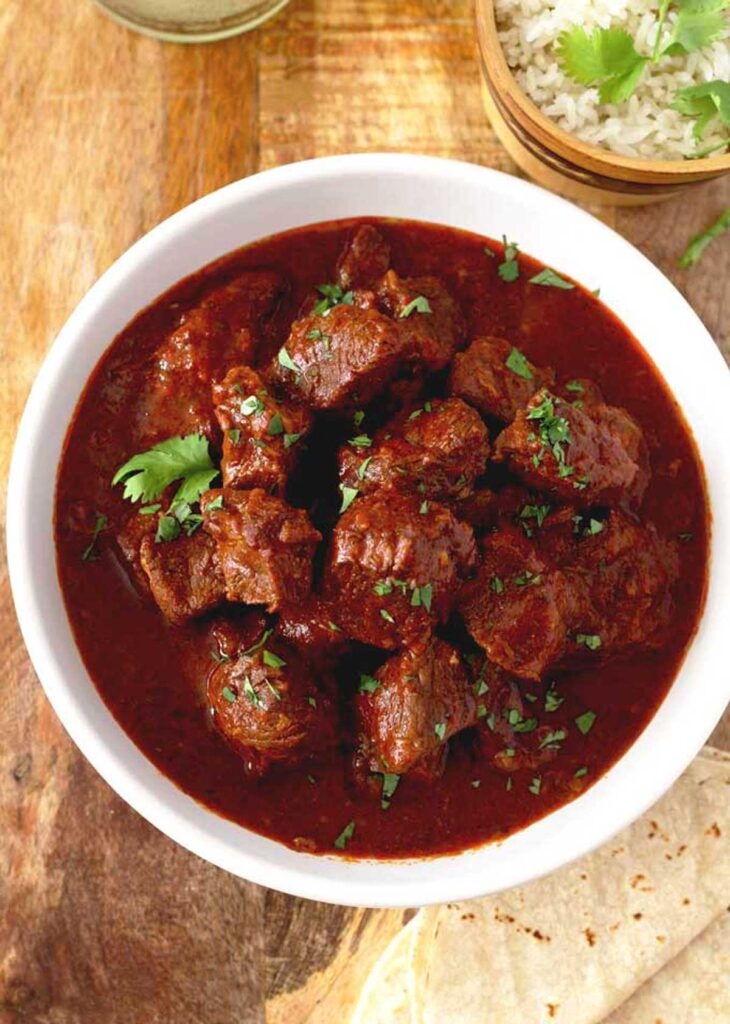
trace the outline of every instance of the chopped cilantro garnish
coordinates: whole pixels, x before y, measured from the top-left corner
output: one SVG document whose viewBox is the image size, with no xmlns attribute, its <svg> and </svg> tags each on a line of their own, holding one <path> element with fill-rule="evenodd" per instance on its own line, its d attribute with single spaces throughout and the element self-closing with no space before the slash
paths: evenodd
<svg viewBox="0 0 730 1024">
<path fill-rule="evenodd" d="M 505 586 L 503 580 L 498 576 L 493 576 L 490 582 L 490 589 L 495 593 L 499 595 L 503 593 Z"/>
<path fill-rule="evenodd" d="M 423 314 L 428 314 L 432 313 L 432 309 L 428 300 L 424 295 L 419 295 L 406 305 L 400 313 L 400 318 L 408 318 L 414 311 Z"/>
<path fill-rule="evenodd" d="M 416 607 L 423 606 L 427 612 L 431 612 L 432 592 L 432 585 L 429 583 L 413 589 L 411 600 L 411 606 Z"/>
<path fill-rule="evenodd" d="M 301 432 L 297 433 L 284 433 L 284 445 L 286 449 L 292 447 L 302 436 Z"/>
<path fill-rule="evenodd" d="M 273 629 L 266 629 L 259 640 L 252 646 L 244 651 L 241 656 L 244 657 L 254 653 L 263 647 L 268 639 L 272 635 Z"/>
<path fill-rule="evenodd" d="M 261 706 L 261 700 L 248 675 L 244 679 L 243 689 L 244 693 L 253 705 L 258 708 Z"/>
<path fill-rule="evenodd" d="M 546 734 L 539 744 L 539 749 L 559 750 L 562 740 L 564 740 L 567 734 L 564 729 L 557 729 Z"/>
<path fill-rule="evenodd" d="M 282 667 L 286 665 L 286 661 L 274 653 L 264 648 L 262 655 L 263 663 L 270 667 L 277 668 Z"/>
<path fill-rule="evenodd" d="M 279 412 L 275 412 L 269 421 L 267 428 L 267 434 L 271 436 L 275 436 L 283 434 L 285 430 L 282 418 Z"/>
<path fill-rule="evenodd" d="M 434 732 L 437 738 L 441 741 L 445 740 L 446 728 L 446 721 L 442 721 L 435 724 L 434 728 Z"/>
<path fill-rule="evenodd" d="M 475 696 L 481 696 L 489 691 L 489 687 L 484 678 L 480 676 L 476 681 L 474 685 L 475 689 Z"/>
<path fill-rule="evenodd" d="M 580 778 L 585 776 L 588 772 L 588 767 L 581 767 L 574 772 L 574 778 Z"/>
<path fill-rule="evenodd" d="M 162 506 L 158 503 L 149 505 L 140 508 L 138 514 L 143 515 L 150 515 L 154 514 L 160 510 Z"/>
<path fill-rule="evenodd" d="M 306 778 L 310 784 L 315 785 L 317 784 L 317 780 L 311 774 L 307 774 Z"/>
<path fill-rule="evenodd" d="M 348 444 L 354 447 L 366 447 L 368 448 L 372 446 L 372 439 L 366 434 L 361 434 L 348 440 Z"/>
<path fill-rule="evenodd" d="M 490 731 L 494 731 L 496 723 L 495 715 L 494 712 L 490 712 L 486 717 L 486 723 Z"/>
<path fill-rule="evenodd" d="M 373 456 L 368 456 L 361 462 L 357 470 L 357 476 L 360 481 L 364 480 L 367 473 L 368 466 L 372 460 Z"/>
<path fill-rule="evenodd" d="M 567 290 L 575 289 L 575 285 L 561 277 L 553 270 L 546 266 L 544 269 L 530 279 L 529 282 L 533 284 Z"/>
<path fill-rule="evenodd" d="M 95 552 L 95 548 L 96 542 L 101 532 L 105 529 L 108 524 L 108 520 L 105 515 L 97 512 L 91 538 L 90 541 L 82 553 L 82 560 L 87 561 L 94 560 L 97 556 Z"/>
<path fill-rule="evenodd" d="M 268 678 L 264 680 L 267 687 L 276 700 L 279 701 L 282 699 L 280 694 Z"/>
<path fill-rule="evenodd" d="M 692 237 L 679 261 L 679 265 L 684 268 L 690 267 L 698 262 L 711 242 L 730 228 L 730 206 L 724 210 L 713 224 L 707 230 Z M 730 118 L 730 97 L 728 103 L 728 115 Z"/>
<path fill-rule="evenodd" d="M 423 515 L 427 514 L 429 510 L 429 504 L 428 500 L 424 500 L 421 504 L 419 508 L 419 514 Z"/>
<path fill-rule="evenodd" d="M 516 347 L 512 347 L 510 352 L 505 361 L 507 368 L 517 375 L 527 380 L 532 380 L 534 375 L 526 358 Z"/>
<path fill-rule="evenodd" d="M 342 495 L 342 502 L 339 510 L 342 514 L 349 508 L 359 493 L 357 488 L 352 488 L 341 484 L 340 488 Z"/>
<path fill-rule="evenodd" d="M 209 502 L 206 506 L 206 512 L 216 511 L 220 510 L 224 508 L 224 498 L 222 494 L 219 494 L 216 498 Z"/>
<path fill-rule="evenodd" d="M 391 614 L 385 609 L 380 609 L 380 614 L 383 619 L 389 623 L 394 624 L 395 620 Z"/>
<path fill-rule="evenodd" d="M 569 380 L 565 385 L 565 389 L 570 392 L 580 394 L 585 394 L 585 389 L 583 385 L 580 381 L 576 380 Z"/>
<path fill-rule="evenodd" d="M 221 692 L 223 697 L 226 701 L 230 703 L 234 703 L 237 699 L 237 694 L 228 686 L 224 686 Z"/>
<path fill-rule="evenodd" d="M 327 625 L 330 630 L 334 632 L 342 632 L 342 628 L 332 621 L 328 621 Z"/>
<path fill-rule="evenodd" d="M 508 792 L 511 791 L 513 784 L 513 780 L 511 776 L 507 776 L 505 787 Z"/>
<path fill-rule="evenodd" d="M 355 821 L 350 821 L 344 828 L 334 842 L 334 847 L 341 850 L 345 848 L 346 844 L 352 837 L 355 831 L 356 826 Z"/>
<path fill-rule="evenodd" d="M 235 446 L 239 444 L 241 436 L 241 430 L 237 428 L 227 430 L 227 436 L 231 443 Z"/>
<path fill-rule="evenodd" d="M 371 675 L 364 673 L 360 675 L 360 679 L 358 689 L 361 692 L 371 693 L 378 689 L 380 685 L 380 681 L 378 679 Z"/>
<path fill-rule="evenodd" d="M 310 695 L 308 696 L 307 697 L 307 701 L 310 706 L 316 709 L 317 707 L 317 702 L 315 697 Z"/>
<path fill-rule="evenodd" d="M 381 597 L 391 593 L 393 589 L 392 584 L 384 580 L 380 580 L 374 585 L 373 590 L 375 594 Z"/>
<path fill-rule="evenodd" d="M 541 776 L 535 776 L 532 780 L 528 788 L 530 793 L 536 796 L 540 794 L 542 781 Z"/>
<path fill-rule="evenodd" d="M 358 428 L 360 427 L 365 418 L 365 412 L 362 410 L 357 410 L 353 416 L 353 422 L 355 427 Z"/>
<path fill-rule="evenodd" d="M 597 717 L 595 712 L 588 710 L 575 719 L 575 723 L 582 734 L 585 735 L 590 731 Z"/>
<path fill-rule="evenodd" d="M 487 716 L 487 711 L 486 707 L 483 703 L 477 704 L 477 717 L 482 718 Z"/>
<path fill-rule="evenodd" d="M 323 284 L 316 287 L 319 292 L 324 297 L 316 302 L 312 310 L 312 315 L 321 315 L 326 316 L 335 306 L 342 305 L 353 305 L 354 301 L 354 295 L 352 291 L 344 292 L 342 288 L 336 284 Z"/>
<path fill-rule="evenodd" d="M 504 254 L 504 261 L 498 265 L 498 274 L 501 279 L 508 283 L 514 282 L 519 276 L 519 265 L 517 259 L 519 248 L 518 244 L 508 242 L 506 236 L 503 236 Z"/>
<path fill-rule="evenodd" d="M 594 651 L 601 647 L 602 641 L 600 635 L 594 634 L 579 634 L 581 633 L 575 635 L 575 641 L 578 645 L 582 645 L 588 648 L 589 650 Z"/>
<path fill-rule="evenodd" d="M 535 574 L 529 570 L 525 570 L 521 575 L 514 577 L 514 581 L 517 586 L 538 585 L 542 582 L 542 574 Z"/>
<path fill-rule="evenodd" d="M 173 501 L 194 504 L 210 486 L 218 471 L 210 457 L 207 437 L 199 434 L 191 434 L 184 437 L 174 437 L 157 444 L 147 451 L 134 456 L 118 469 L 112 480 L 112 486 L 124 481 L 124 497 L 133 502 L 140 501 L 149 502 L 160 498 L 168 486 L 178 480 L 182 481 Z"/>
<path fill-rule="evenodd" d="M 264 404 L 258 395 L 252 394 L 243 400 L 240 405 L 240 410 L 242 414 L 247 416 L 260 414 L 265 408 Z"/>
<path fill-rule="evenodd" d="M 480 780 L 476 779 L 471 781 L 471 787 L 475 789 L 479 788 L 480 784 Z"/>
<path fill-rule="evenodd" d="M 554 712 L 561 706 L 565 699 L 565 698 L 558 694 L 553 683 L 546 693 L 545 696 L 544 708 L 546 712 Z"/>
<path fill-rule="evenodd" d="M 387 809 L 390 805 L 390 801 L 397 788 L 400 781 L 400 775 L 392 773 L 383 773 L 383 777 L 381 800 L 381 809 Z"/>
<path fill-rule="evenodd" d="M 289 354 L 285 346 L 282 346 L 278 353 L 277 359 L 280 365 L 296 374 L 301 372 L 299 368 Z"/>
</svg>

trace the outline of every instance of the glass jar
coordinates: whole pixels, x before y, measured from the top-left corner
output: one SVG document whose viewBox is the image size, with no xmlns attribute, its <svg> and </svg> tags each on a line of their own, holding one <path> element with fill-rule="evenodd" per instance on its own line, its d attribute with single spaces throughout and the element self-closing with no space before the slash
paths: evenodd
<svg viewBox="0 0 730 1024">
<path fill-rule="evenodd" d="M 114 19 L 129 28 L 167 41 L 184 42 L 202 42 L 222 39 L 254 28 L 259 25 L 285 7 L 290 0 L 96 0 L 97 4 Z"/>
</svg>

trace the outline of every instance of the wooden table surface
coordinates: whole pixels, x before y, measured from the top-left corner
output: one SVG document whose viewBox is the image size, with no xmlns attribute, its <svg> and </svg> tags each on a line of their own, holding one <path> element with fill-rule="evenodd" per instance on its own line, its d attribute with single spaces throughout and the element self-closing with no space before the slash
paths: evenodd
<svg viewBox="0 0 730 1024">
<path fill-rule="evenodd" d="M 298 0 L 260 32 L 214 45 L 185 48 L 159 44 L 116 27 L 87 0 L 4 0 L 0 7 L 0 179 L 4 197 L 0 269 L 0 394 L 4 410 L 0 442 L 0 474 L 4 480 L 17 421 L 38 366 L 68 314 L 100 273 L 143 232 L 191 200 L 244 175 L 293 160 L 332 153 L 386 149 L 462 158 L 514 172 L 482 115 L 470 0 Z M 42 694 L 17 629 L 3 564 L 0 641 L 5 673 L 0 699 L 0 1023 L 46 1024 L 248 1024 L 252 1022 L 340 1024 L 343 989 L 356 983 L 382 942 L 400 925 L 403 915 L 354 911 L 295 900 L 237 880 L 176 847 L 121 802 L 73 747 Z M 679 272 L 675 262 L 689 235 L 705 226 L 730 200 L 730 178 L 666 205 L 629 211 L 606 209 L 599 214 L 647 254 L 683 291 L 726 353 L 730 353 L 730 243 L 717 243 L 699 269 Z M 728 723 L 719 741 L 730 747 Z"/>
</svg>

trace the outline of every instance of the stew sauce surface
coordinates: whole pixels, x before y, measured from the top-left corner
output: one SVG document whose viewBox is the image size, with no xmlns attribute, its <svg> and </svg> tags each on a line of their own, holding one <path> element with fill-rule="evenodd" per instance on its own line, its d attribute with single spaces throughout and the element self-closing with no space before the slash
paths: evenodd
<svg viewBox="0 0 730 1024">
<path fill-rule="evenodd" d="M 131 414 L 152 370 L 154 352 L 200 297 L 248 269 L 277 271 L 291 287 L 276 317 L 269 357 L 286 341 L 290 324 L 315 286 L 333 281 L 337 258 L 359 221 L 338 222 L 299 229 L 241 249 L 178 284 L 132 321 L 110 346 L 89 381 L 70 428 L 58 478 L 56 512 L 58 570 L 76 642 L 97 689 L 121 726 L 150 760 L 181 789 L 220 814 L 290 846 L 329 854 L 346 824 L 356 822 L 345 851 L 350 856 L 398 857 L 453 852 L 510 834 L 585 791 L 629 747 L 652 717 L 674 679 L 701 614 L 706 582 L 709 516 L 701 466 L 690 432 L 673 397 L 639 344 L 598 299 L 580 286 L 567 290 L 528 283 L 543 267 L 521 253 L 519 279 L 507 283 L 497 274 L 504 252 L 500 244 L 468 233 L 422 223 L 369 219 L 386 238 L 392 249 L 391 266 L 403 277 L 435 274 L 446 286 L 466 317 L 467 339 L 490 334 L 506 338 L 536 366 L 553 366 L 559 379 L 589 378 L 599 386 L 607 403 L 626 409 L 642 427 L 649 450 L 651 474 L 640 518 L 654 523 L 660 536 L 676 544 L 680 572 L 672 588 L 673 612 L 661 648 L 552 672 L 541 682 L 519 682 L 525 715 L 565 735 L 552 761 L 507 772 L 496 766 L 468 729 L 451 740 L 445 774 L 434 780 L 403 776 L 386 809 L 378 793 L 358 785 L 352 770 L 354 735 L 351 707 L 360 673 L 372 673 L 392 652 L 358 648 L 341 658 L 337 671 L 342 723 L 340 740 L 327 757 L 293 767 L 274 767 L 260 778 L 247 778 L 240 758 L 215 729 L 205 701 L 205 682 L 212 667 L 208 616 L 170 627 L 153 600 L 136 589 L 112 537 L 134 509 L 110 483 L 121 463 L 148 446 L 139 417 Z M 311 510 L 316 526 L 330 529 L 337 492 L 336 447 L 353 434 L 349 416 L 315 427 L 288 496 L 291 503 Z M 98 512 L 109 519 L 94 548 L 98 558 L 82 560 Z M 452 620 L 438 634 L 464 644 L 464 626 Z M 596 717 L 585 735 L 575 722 L 590 710 Z M 429 382 L 430 394 L 443 394 L 443 374 Z M 550 689 L 560 697 L 559 707 L 544 709 Z"/>
</svg>

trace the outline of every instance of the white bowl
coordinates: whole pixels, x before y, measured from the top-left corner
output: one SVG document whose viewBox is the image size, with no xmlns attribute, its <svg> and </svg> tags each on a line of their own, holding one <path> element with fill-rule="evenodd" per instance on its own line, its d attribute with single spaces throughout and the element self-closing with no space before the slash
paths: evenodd
<svg viewBox="0 0 730 1024">
<path fill-rule="evenodd" d="M 580 209 L 522 180 L 477 166 L 432 158 L 385 154 L 332 157 L 283 167 L 234 183 L 178 212 L 135 244 L 95 284 L 64 326 L 43 364 L 26 407 L 16 443 L 9 482 L 8 541 L 12 589 L 25 642 L 48 697 L 71 737 L 106 781 L 139 813 L 182 846 L 236 875 L 298 896 L 351 905 L 402 906 L 459 900 L 515 886 L 553 870 L 606 841 L 656 801 L 691 761 L 719 718 L 730 696 L 727 666 L 727 606 L 730 599 L 730 515 L 714 519 L 709 593 L 703 619 L 680 673 L 659 710 L 629 751 L 584 795 L 506 840 L 457 855 L 406 861 L 352 861 L 294 851 L 216 815 L 182 792 L 150 763 L 116 723 L 87 674 L 70 631 L 57 576 L 52 525 L 55 480 L 64 436 L 85 382 L 106 347 L 135 314 L 175 282 L 227 252 L 262 237 L 310 223 L 354 216 L 386 216 L 419 219 L 519 241 L 524 251 L 595 288 L 641 342 L 666 379 L 692 427 L 704 461 L 713 509 L 730 508 L 730 466 L 727 453 L 727 411 L 730 406 L 730 378 L 722 357 L 697 316 L 664 276 L 626 241 Z"/>
</svg>

